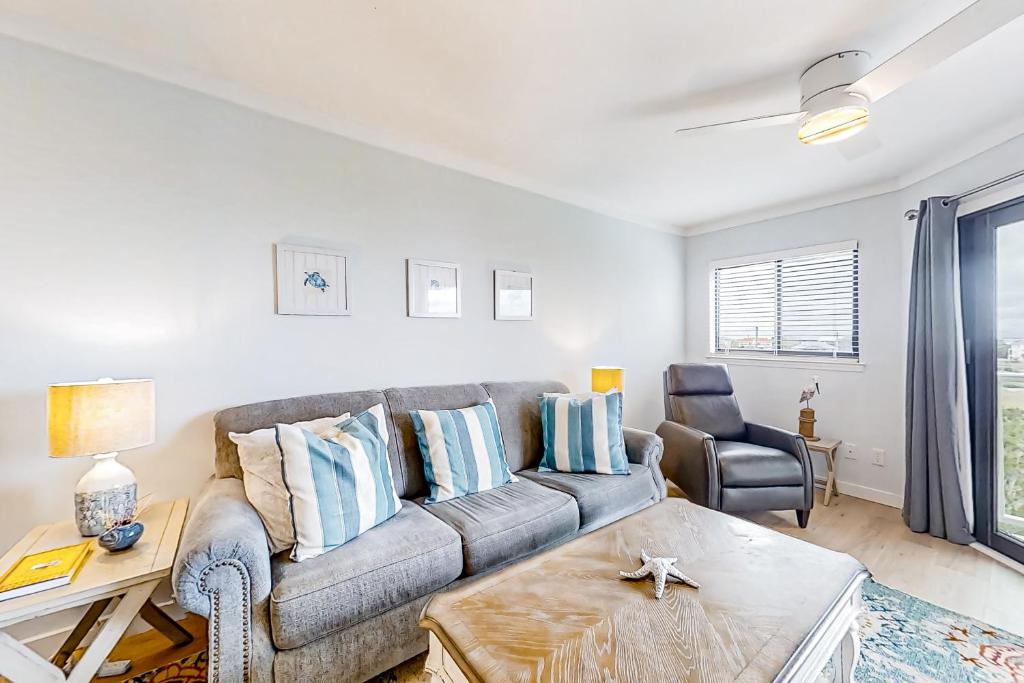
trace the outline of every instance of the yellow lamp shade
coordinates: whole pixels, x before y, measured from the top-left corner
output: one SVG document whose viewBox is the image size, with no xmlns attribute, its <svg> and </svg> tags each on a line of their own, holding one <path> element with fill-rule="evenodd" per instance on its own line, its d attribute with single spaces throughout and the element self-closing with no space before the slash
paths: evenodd
<svg viewBox="0 0 1024 683">
<path fill-rule="evenodd" d="M 51 457 L 64 457 L 103 454 L 140 447 L 153 443 L 155 439 L 155 393 L 153 380 L 102 380 L 80 383 L 55 384 L 48 387 L 48 428 Z"/>
<path fill-rule="evenodd" d="M 624 376 L 624 369 L 617 367 L 602 366 L 592 367 L 592 391 L 600 393 L 605 393 L 613 389 L 622 392 L 624 384 L 623 380 Z"/>
</svg>

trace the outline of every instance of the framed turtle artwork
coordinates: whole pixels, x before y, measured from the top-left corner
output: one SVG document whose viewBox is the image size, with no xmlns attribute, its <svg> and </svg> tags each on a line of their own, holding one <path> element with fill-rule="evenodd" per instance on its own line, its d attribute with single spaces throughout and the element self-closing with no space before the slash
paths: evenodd
<svg viewBox="0 0 1024 683">
<path fill-rule="evenodd" d="M 276 313 L 284 315 L 315 315 L 328 316 L 351 315 L 351 293 L 349 283 L 350 260 L 346 253 L 330 249 L 289 244 L 276 244 Z"/>
</svg>

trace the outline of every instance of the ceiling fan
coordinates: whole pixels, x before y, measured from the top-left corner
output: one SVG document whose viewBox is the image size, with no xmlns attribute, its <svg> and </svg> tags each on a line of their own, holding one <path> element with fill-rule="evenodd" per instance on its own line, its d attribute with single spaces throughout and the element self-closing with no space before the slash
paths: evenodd
<svg viewBox="0 0 1024 683">
<path fill-rule="evenodd" d="M 846 139 L 864 130 L 870 121 L 870 105 L 911 81 L 919 75 L 1024 13 L 1024 0 L 976 0 L 975 2 L 885 62 L 869 71 L 870 55 L 862 50 L 849 50 L 830 55 L 810 66 L 800 77 L 800 111 L 765 115 L 739 120 L 680 128 L 675 133 L 685 133 L 718 130 L 738 130 L 768 126 L 799 123 L 797 137 L 804 144 L 827 144 Z"/>
</svg>

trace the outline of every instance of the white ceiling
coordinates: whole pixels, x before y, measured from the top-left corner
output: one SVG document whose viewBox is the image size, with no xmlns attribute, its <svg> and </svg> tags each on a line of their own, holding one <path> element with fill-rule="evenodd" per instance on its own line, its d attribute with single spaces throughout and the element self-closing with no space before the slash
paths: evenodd
<svg viewBox="0 0 1024 683">
<path fill-rule="evenodd" d="M 679 126 L 797 109 L 799 73 L 816 60 L 841 49 L 865 49 L 879 63 L 969 4 L 968 0 L 860 0 L 856 2 L 715 0 L 517 0 L 502 2 L 443 0 L 314 1 L 0 0 L 0 32 L 119 66 L 379 145 L 648 225 L 694 233 L 804 206 L 892 189 L 1024 131 L 1024 19 L 1007 25 L 873 106 L 870 131 L 839 145 L 809 148 L 796 142 L 794 126 L 684 137 L 671 133 Z"/>
</svg>

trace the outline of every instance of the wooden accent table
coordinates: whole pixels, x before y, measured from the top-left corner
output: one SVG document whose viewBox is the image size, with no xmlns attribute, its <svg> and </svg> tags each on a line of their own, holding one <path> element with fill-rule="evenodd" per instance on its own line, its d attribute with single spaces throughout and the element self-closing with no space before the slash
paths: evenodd
<svg viewBox="0 0 1024 683">
<path fill-rule="evenodd" d="M 46 660 L 8 634 L 0 631 L 0 674 L 13 681 L 86 683 L 91 680 L 137 614 L 179 646 L 192 641 L 192 636 L 150 600 L 150 596 L 162 579 L 170 575 L 189 501 L 184 499 L 154 504 L 145 510 L 139 519 L 146 526 L 142 538 L 131 548 L 114 554 L 96 546 L 73 582 L 69 585 L 0 602 L 0 628 L 33 618 L 88 604 L 88 610 L 51 662 Z M 73 519 L 36 527 L 0 558 L 0 575 L 25 554 L 82 542 Z M 92 628 L 114 598 L 120 598 L 117 605 L 67 677 L 61 668 Z"/>
<path fill-rule="evenodd" d="M 831 660 L 836 680 L 850 681 L 858 650 L 856 617 L 860 609 L 860 587 L 869 572 L 852 557 L 797 540 L 769 529 L 673 497 L 620 521 L 490 575 L 434 596 L 423 610 L 420 624 L 431 632 L 426 668 L 435 682 L 528 681 L 625 681 L 643 683 L 662 681 L 815 681 Z M 618 571 L 638 568 L 641 548 L 652 555 L 679 557 L 678 567 L 703 586 L 698 590 L 670 582 L 661 601 L 653 598 L 653 581 L 620 581 Z"/>
<path fill-rule="evenodd" d="M 822 438 L 816 441 L 806 441 L 808 450 L 824 454 L 828 472 L 824 490 L 823 504 L 828 507 L 832 495 L 839 496 L 835 472 L 836 467 L 835 463 L 837 450 L 843 441 L 836 439 Z"/>
</svg>

